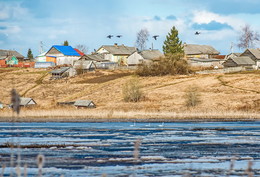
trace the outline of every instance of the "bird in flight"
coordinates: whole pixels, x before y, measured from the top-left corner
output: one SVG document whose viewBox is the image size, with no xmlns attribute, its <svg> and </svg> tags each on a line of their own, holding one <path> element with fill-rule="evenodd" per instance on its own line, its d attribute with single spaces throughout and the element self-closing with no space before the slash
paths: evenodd
<svg viewBox="0 0 260 177">
<path fill-rule="evenodd" d="M 195 35 L 198 35 L 202 33 L 197 31 L 196 30 Z"/>
<path fill-rule="evenodd" d="M 153 35 L 155 36 L 152 36 L 156 41 L 159 36 L 160 35 Z"/>
<path fill-rule="evenodd" d="M 107 38 L 111 39 L 113 36 L 114 35 L 108 35 Z"/>
<path fill-rule="evenodd" d="M 123 35 L 118 35 L 115 37 L 121 38 L 122 36 Z"/>
</svg>

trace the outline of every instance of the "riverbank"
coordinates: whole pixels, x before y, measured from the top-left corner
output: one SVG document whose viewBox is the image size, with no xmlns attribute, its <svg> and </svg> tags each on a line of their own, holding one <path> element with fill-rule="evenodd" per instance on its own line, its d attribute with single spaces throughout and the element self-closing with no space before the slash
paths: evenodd
<svg viewBox="0 0 260 177">
<path fill-rule="evenodd" d="M 198 112 L 194 111 L 178 112 L 170 112 L 162 111 L 158 112 L 130 111 L 114 111 L 94 109 L 57 109 L 53 110 L 22 110 L 20 114 L 16 116 L 10 109 L 4 112 L 0 112 L 0 122 L 9 122 L 13 121 L 18 122 L 168 122 L 191 121 L 197 122 L 204 121 L 260 121 L 260 114 L 257 112 L 243 112 L 239 111 L 233 112 L 222 111 L 216 112 Z"/>
<path fill-rule="evenodd" d="M 13 87 L 23 97 L 30 97 L 38 104 L 30 108 L 22 109 L 19 117 L 19 121 L 69 121 L 73 122 L 88 121 L 154 121 L 162 122 L 171 121 L 204 121 L 206 120 L 221 121 L 260 120 L 260 71 L 252 71 L 228 74 L 200 74 L 169 76 L 145 77 L 137 77 L 143 97 L 139 102 L 124 102 L 123 91 L 124 85 L 130 81 L 135 75 L 133 71 L 129 70 L 98 70 L 73 77 L 56 80 L 50 80 L 50 70 L 29 68 L 27 69 L 0 69 L 0 91 L 1 89 L 0 101 L 6 105 L 10 104 L 10 93 Z M 57 102 L 70 102 L 78 100 L 92 100 L 96 105 L 96 109 L 77 109 L 73 106 L 57 106 Z M 0 111 L 0 121 L 10 121 L 13 112 L 10 109 L 6 108 Z M 196 105 L 188 106 L 192 99 L 196 98 Z"/>
</svg>

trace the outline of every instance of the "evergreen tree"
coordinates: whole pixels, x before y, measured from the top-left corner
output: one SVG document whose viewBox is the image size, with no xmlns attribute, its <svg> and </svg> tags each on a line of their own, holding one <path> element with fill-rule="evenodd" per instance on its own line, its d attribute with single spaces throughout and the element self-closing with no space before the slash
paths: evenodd
<svg viewBox="0 0 260 177">
<path fill-rule="evenodd" d="M 175 27 L 174 25 L 173 27 L 166 37 L 166 38 L 165 42 L 164 40 L 163 51 L 165 55 L 180 54 L 184 54 L 184 48 L 183 50 L 182 40 L 181 42 L 178 36 L 178 31 Z"/>
<path fill-rule="evenodd" d="M 69 44 L 67 40 L 66 41 L 65 40 L 63 45 L 65 46 L 69 46 Z"/>
<path fill-rule="evenodd" d="M 33 59 L 33 55 L 31 49 L 30 48 L 28 49 L 27 58 L 32 59 Z"/>
</svg>

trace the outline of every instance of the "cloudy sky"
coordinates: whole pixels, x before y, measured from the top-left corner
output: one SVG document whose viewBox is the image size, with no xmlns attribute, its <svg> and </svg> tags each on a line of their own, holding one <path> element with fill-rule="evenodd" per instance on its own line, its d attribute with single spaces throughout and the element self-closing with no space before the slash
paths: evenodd
<svg viewBox="0 0 260 177">
<path fill-rule="evenodd" d="M 42 41 L 44 50 L 48 50 L 52 45 L 61 44 L 66 40 L 74 47 L 79 44 L 87 46 L 90 52 L 98 48 L 102 45 L 107 45 L 116 43 L 131 46 L 135 45 L 136 37 L 137 32 L 144 28 L 148 30 L 151 36 L 155 35 L 159 35 L 157 42 L 150 37 L 146 47 L 150 48 L 152 45 L 161 51 L 166 35 L 174 25 L 179 31 L 179 36 L 182 41 L 191 44 L 200 44 L 211 45 L 221 52 L 222 55 L 230 52 L 231 43 L 236 44 L 242 26 L 249 24 L 254 31 L 260 32 L 260 0 L 156 0 L 0 0 L 0 49 L 14 49 L 26 56 L 29 48 L 31 48 L 34 55 L 38 55 L 39 51 L 40 41 Z M 105 37 L 110 34 L 113 35 L 123 35 L 122 39 L 116 38 L 109 39 Z M 201 35 L 193 35 L 197 31 L 201 31 Z M 235 46 L 234 51 L 240 51 Z"/>
</svg>

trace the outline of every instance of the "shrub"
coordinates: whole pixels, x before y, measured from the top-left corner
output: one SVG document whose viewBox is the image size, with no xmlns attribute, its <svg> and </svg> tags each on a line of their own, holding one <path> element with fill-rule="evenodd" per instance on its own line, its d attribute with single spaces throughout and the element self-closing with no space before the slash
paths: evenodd
<svg viewBox="0 0 260 177">
<path fill-rule="evenodd" d="M 137 77 L 133 77 L 135 78 L 132 78 L 128 81 L 127 81 L 123 87 L 122 91 L 123 95 L 123 97 L 124 101 L 129 102 L 136 102 L 140 101 L 143 96 L 143 93 L 141 91 L 139 81 Z"/>
<path fill-rule="evenodd" d="M 137 71 L 136 69 L 136 74 L 140 76 L 156 76 L 169 75 L 186 74 L 190 73 L 189 65 L 188 64 L 186 60 L 182 59 L 182 55 L 178 54 L 174 54 L 176 55 L 169 55 L 165 57 L 161 57 L 157 59 L 150 63 L 144 63 L 138 66 Z"/>
<path fill-rule="evenodd" d="M 186 92 L 185 99 L 186 97 L 186 106 L 189 107 L 194 107 L 198 105 L 201 101 L 200 99 L 200 95 L 198 91 L 198 87 L 194 86 L 192 87 L 190 87 Z"/>
</svg>

